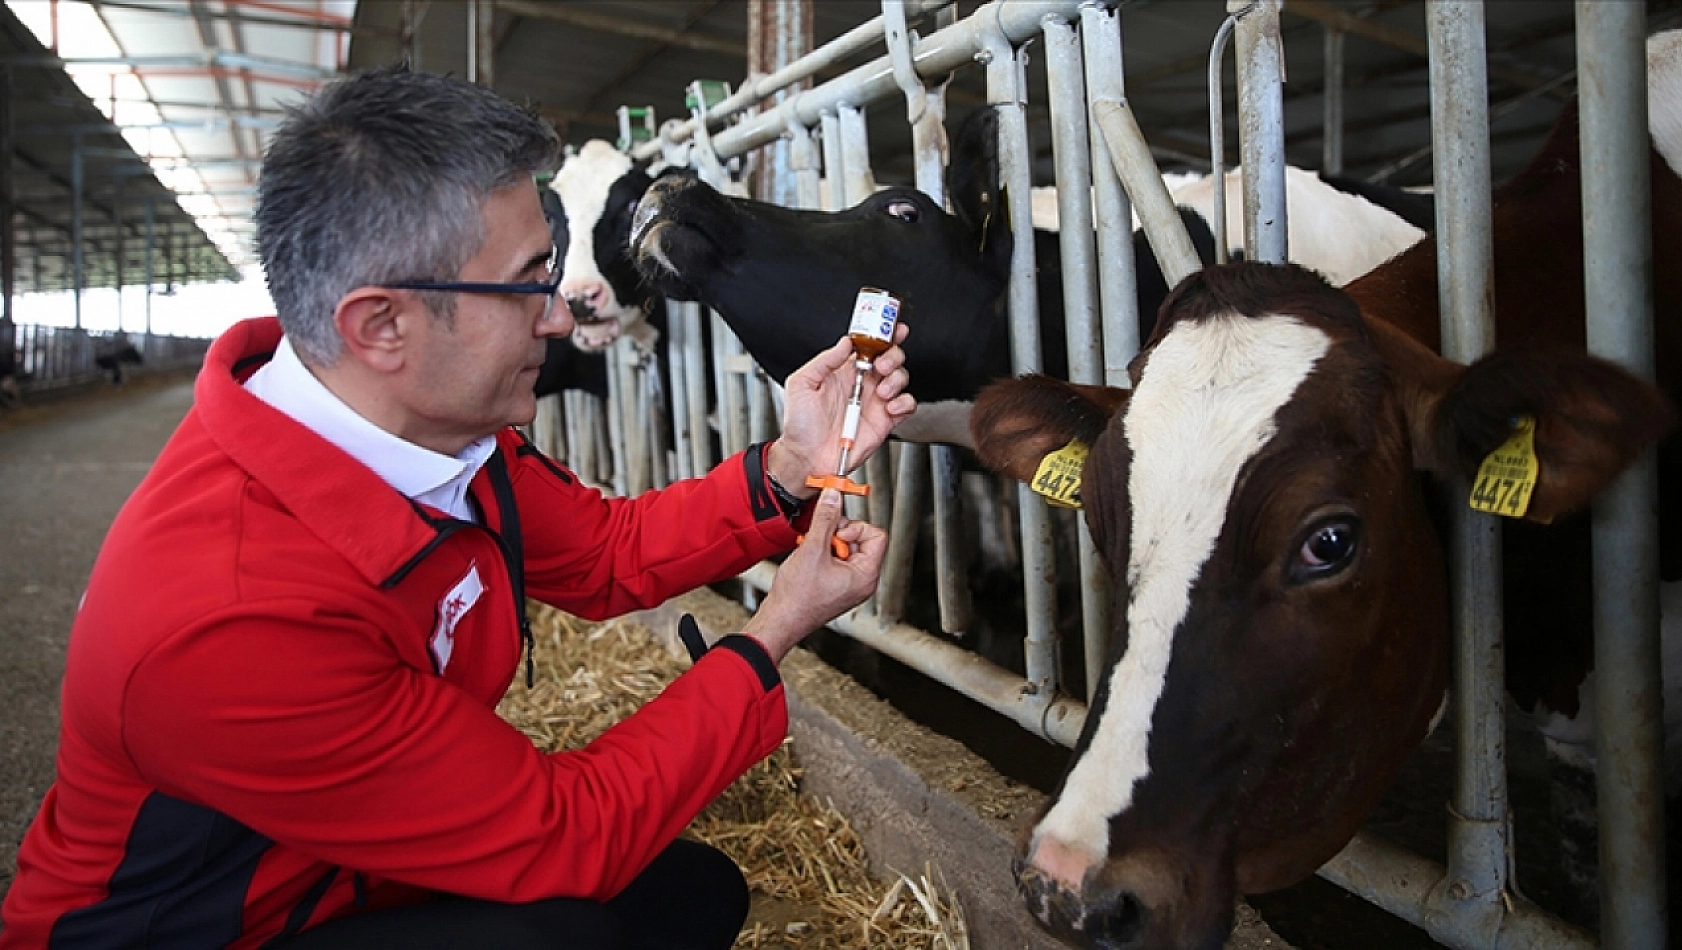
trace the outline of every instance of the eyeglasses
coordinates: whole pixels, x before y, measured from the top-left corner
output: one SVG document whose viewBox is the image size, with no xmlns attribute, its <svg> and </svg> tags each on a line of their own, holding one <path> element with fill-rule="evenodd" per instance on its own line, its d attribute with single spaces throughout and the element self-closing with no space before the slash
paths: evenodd
<svg viewBox="0 0 1682 950">
<path fill-rule="evenodd" d="M 549 298 L 548 303 L 552 306 L 561 282 L 561 276 L 557 268 L 558 252 L 552 249 L 550 257 L 545 266 L 546 271 L 553 275 L 553 282 L 511 282 L 429 281 L 424 280 L 388 282 L 374 285 L 386 289 L 402 289 L 422 291 L 480 294 L 516 294 L 543 295 Z"/>
</svg>

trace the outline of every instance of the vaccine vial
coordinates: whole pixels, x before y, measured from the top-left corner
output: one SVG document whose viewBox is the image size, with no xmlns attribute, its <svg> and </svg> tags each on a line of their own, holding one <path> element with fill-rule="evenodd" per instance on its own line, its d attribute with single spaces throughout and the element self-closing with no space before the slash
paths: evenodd
<svg viewBox="0 0 1682 950">
<path fill-rule="evenodd" d="M 873 287 L 864 287 L 858 292 L 853 309 L 848 335 L 860 360 L 867 362 L 872 361 L 891 346 L 901 307 L 901 301 L 887 292 Z"/>
</svg>

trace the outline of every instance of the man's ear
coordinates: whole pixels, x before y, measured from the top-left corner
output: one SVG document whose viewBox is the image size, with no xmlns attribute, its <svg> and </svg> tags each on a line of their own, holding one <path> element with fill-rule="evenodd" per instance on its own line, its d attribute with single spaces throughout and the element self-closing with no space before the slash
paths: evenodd
<svg viewBox="0 0 1682 950">
<path fill-rule="evenodd" d="M 340 335 L 347 355 L 377 371 L 390 373 L 402 367 L 407 324 L 413 317 L 413 309 L 425 307 L 416 293 L 374 287 L 358 287 L 340 299 L 334 313 L 334 323 Z"/>
<path fill-rule="evenodd" d="M 1474 477 L 1483 461 L 1512 435 L 1520 417 L 1534 419 L 1533 446 L 1537 464 L 1536 484 L 1524 517 L 1545 523 L 1584 507 L 1597 493 L 1670 430 L 1675 415 L 1671 406 L 1655 388 L 1610 362 L 1576 351 L 1559 348 L 1520 347 L 1493 353 L 1463 368 L 1417 345 L 1398 362 L 1386 355 L 1401 390 L 1413 440 L 1414 466 L 1442 477 Z M 1377 330 L 1400 337 L 1399 332 L 1371 320 Z M 1397 347 L 1393 337 L 1385 349 Z"/>
</svg>

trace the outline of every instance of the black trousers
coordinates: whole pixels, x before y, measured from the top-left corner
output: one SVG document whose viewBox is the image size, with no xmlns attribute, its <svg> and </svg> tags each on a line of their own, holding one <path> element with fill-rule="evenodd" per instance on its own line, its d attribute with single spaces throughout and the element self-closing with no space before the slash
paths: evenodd
<svg viewBox="0 0 1682 950">
<path fill-rule="evenodd" d="M 728 856 L 705 844 L 679 838 L 619 895 L 607 903 L 559 898 L 517 905 L 449 896 L 428 903 L 346 916 L 325 923 L 277 945 L 277 950 L 479 950 L 728 950 L 739 932 L 749 909 L 749 892 L 742 873 Z"/>
</svg>

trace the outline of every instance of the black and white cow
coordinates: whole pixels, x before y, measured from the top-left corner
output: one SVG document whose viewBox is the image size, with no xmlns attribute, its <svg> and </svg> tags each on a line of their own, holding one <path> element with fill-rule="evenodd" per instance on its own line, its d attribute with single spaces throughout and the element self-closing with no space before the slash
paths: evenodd
<svg viewBox="0 0 1682 950">
<path fill-rule="evenodd" d="M 794 210 L 723 195 L 691 176 L 665 176 L 646 192 L 632 229 L 638 267 L 658 290 L 671 297 L 700 300 L 720 313 L 767 372 L 778 381 L 845 332 L 854 297 L 861 286 L 885 288 L 905 301 L 903 320 L 914 329 L 906 344 L 912 391 L 922 407 L 898 432 L 904 439 L 969 445 L 968 407 L 985 383 L 1010 374 L 1011 359 L 1005 295 L 1013 240 L 998 179 L 996 116 L 990 108 L 974 112 L 955 136 L 947 183 L 954 211 L 948 213 L 915 189 L 890 186 L 844 212 Z M 1369 268 L 1416 240 L 1422 234 L 1376 206 L 1331 188 L 1307 174 L 1291 179 L 1314 194 L 1302 218 L 1334 233 L 1302 244 L 1327 260 L 1306 262 L 1348 279 L 1356 266 L 1347 262 L 1349 248 L 1369 247 Z M 1067 361 L 1058 235 L 1036 228 L 1037 289 L 1045 373 L 1065 377 Z M 1168 286 L 1141 234 L 1135 234 L 1141 337 L 1146 337 Z M 1181 215 L 1204 262 L 1214 259 L 1213 236 L 1191 197 Z M 1364 208 L 1365 220 L 1358 214 L 1314 215 L 1314 205 Z M 1378 228 L 1387 235 L 1381 242 L 1363 239 Z"/>
<path fill-rule="evenodd" d="M 632 337 L 644 352 L 653 352 L 663 315 L 663 301 L 645 287 L 627 250 L 632 215 L 651 182 L 648 171 L 604 140 L 590 140 L 565 160 L 549 186 L 558 197 L 561 215 L 551 219 L 557 247 L 563 258 L 560 292 L 578 324 L 572 339 L 581 350 L 603 350 L 622 334 Z"/>
</svg>

